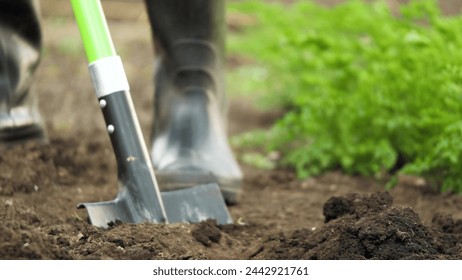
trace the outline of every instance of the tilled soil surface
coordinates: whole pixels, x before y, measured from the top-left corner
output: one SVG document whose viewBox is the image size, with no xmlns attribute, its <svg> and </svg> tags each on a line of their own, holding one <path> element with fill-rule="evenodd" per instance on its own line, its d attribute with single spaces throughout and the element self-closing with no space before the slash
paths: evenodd
<svg viewBox="0 0 462 280">
<path fill-rule="evenodd" d="M 39 97 L 42 111 L 46 120 L 50 141 L 48 145 L 29 144 L 1 150 L 0 158 L 0 259 L 460 259 L 462 255 L 462 197 L 450 194 L 440 194 L 432 190 L 421 178 L 402 177 L 398 186 L 389 193 L 383 192 L 383 184 L 371 178 L 346 176 L 339 172 L 328 173 L 322 176 L 301 181 L 289 170 L 264 171 L 242 164 L 245 175 L 243 194 L 239 203 L 229 208 L 235 222 L 231 225 L 217 225 L 213 220 L 198 224 L 178 224 L 168 225 L 144 224 L 138 225 L 116 224 L 107 229 L 96 228 L 88 223 L 86 211 L 76 209 L 76 205 L 82 202 L 113 200 L 117 192 L 116 164 L 86 67 L 86 62 L 77 32 L 72 20 L 59 18 L 48 18 L 44 23 L 46 49 L 37 76 L 35 91 Z M 119 53 L 122 57 L 131 85 L 132 94 L 144 133 L 148 137 L 151 120 L 153 58 L 149 27 L 145 21 L 133 22 L 111 22 L 110 27 Z M 243 98 L 230 98 L 230 134 L 236 134 L 256 128 L 264 128 L 273 122 L 277 113 L 259 111 Z M 236 151 L 239 159 L 243 152 Z"/>
</svg>

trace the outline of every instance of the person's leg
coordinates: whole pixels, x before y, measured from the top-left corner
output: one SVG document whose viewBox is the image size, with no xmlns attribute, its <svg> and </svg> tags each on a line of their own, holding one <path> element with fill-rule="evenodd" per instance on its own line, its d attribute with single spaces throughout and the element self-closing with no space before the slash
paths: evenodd
<svg viewBox="0 0 462 280">
<path fill-rule="evenodd" d="M 218 182 L 224 196 L 228 203 L 235 203 L 242 179 L 242 174 L 229 146 L 226 131 L 226 110 L 224 86 L 224 72 L 225 0 L 146 0 L 147 9 L 153 32 L 156 49 L 157 66 L 155 81 L 154 121 L 153 126 L 151 155 L 160 187 L 164 190 L 187 187 L 203 183 Z"/>
<path fill-rule="evenodd" d="M 33 75 L 40 59 L 41 41 L 41 34 L 38 16 L 37 3 L 31 0 L 0 0 L 0 146 L 8 145 L 30 140 L 46 141 L 45 131 L 35 100 L 30 92 L 30 87 L 33 79 Z"/>
</svg>

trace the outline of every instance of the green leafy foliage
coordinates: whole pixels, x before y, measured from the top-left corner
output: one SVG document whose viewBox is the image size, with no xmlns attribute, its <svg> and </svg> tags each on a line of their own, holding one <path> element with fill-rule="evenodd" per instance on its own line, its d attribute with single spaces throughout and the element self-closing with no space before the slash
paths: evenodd
<svg viewBox="0 0 462 280">
<path fill-rule="evenodd" d="M 257 24 L 230 37 L 229 52 L 253 59 L 264 74 L 253 80 L 254 90 L 265 93 L 261 102 L 285 109 L 286 113 L 264 137 L 260 131 L 252 143 L 251 136 L 245 134 L 246 143 L 264 145 L 268 151 L 276 150 L 283 153 L 282 164 L 294 167 L 300 177 L 312 176 L 327 170 L 339 168 L 351 174 L 376 175 L 398 169 L 406 173 L 426 176 L 447 190 L 462 192 L 462 17 L 442 17 L 435 0 L 412 1 L 401 8 L 398 15 L 393 15 L 384 0 L 371 3 L 352 0 L 332 8 L 327 8 L 308 1 L 301 1 L 288 6 L 253 0 L 230 4 L 230 12 L 250 14 L 256 18 Z M 246 90 L 252 89 L 247 82 Z"/>
</svg>

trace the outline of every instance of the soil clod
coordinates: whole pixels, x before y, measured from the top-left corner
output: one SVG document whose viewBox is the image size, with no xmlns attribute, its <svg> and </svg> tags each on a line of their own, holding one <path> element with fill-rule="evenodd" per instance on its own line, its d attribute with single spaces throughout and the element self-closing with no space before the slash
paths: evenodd
<svg viewBox="0 0 462 280">
<path fill-rule="evenodd" d="M 214 243 L 218 243 L 220 240 L 222 236 L 220 229 L 217 226 L 217 224 L 215 220 L 208 220 L 198 224 L 194 230 L 191 233 L 194 238 L 201 243 L 206 246 L 211 246 L 213 242 Z"/>
</svg>

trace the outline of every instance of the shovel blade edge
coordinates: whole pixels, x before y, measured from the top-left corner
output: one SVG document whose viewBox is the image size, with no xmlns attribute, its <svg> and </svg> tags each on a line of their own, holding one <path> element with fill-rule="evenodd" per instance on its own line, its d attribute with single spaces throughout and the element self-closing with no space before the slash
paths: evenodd
<svg viewBox="0 0 462 280">
<path fill-rule="evenodd" d="M 87 211 L 91 224 L 92 224 L 98 227 L 105 228 L 109 227 L 110 224 L 119 221 L 125 223 L 136 223 L 135 219 L 132 217 L 131 212 L 125 204 L 118 200 L 111 201 L 91 203 L 83 203 L 78 205 L 78 208 L 85 208 Z"/>
</svg>

